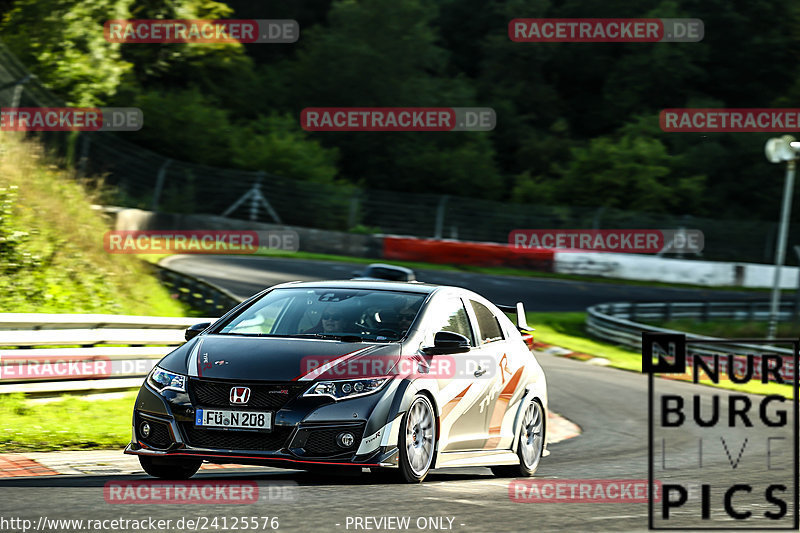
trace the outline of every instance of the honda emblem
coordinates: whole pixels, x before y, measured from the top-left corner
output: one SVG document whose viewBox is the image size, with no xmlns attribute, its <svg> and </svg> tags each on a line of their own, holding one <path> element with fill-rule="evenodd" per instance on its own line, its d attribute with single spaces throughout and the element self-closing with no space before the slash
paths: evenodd
<svg viewBox="0 0 800 533">
<path fill-rule="evenodd" d="M 235 404 L 245 404 L 249 401 L 250 395 L 250 388 L 246 387 L 232 387 L 230 391 L 230 403 Z"/>
</svg>

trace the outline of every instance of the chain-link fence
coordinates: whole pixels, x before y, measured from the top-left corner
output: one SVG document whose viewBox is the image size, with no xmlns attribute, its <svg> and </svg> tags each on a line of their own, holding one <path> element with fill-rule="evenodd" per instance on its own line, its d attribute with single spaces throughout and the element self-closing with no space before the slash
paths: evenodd
<svg viewBox="0 0 800 533">
<path fill-rule="evenodd" d="M 705 237 L 704 259 L 763 262 L 773 262 L 777 223 L 763 221 L 725 220 L 664 215 L 614 209 L 559 207 L 535 203 L 521 204 L 488 201 L 471 198 L 362 189 L 347 185 L 325 185 L 290 179 L 268 173 L 217 168 L 174 160 L 128 142 L 120 135 L 101 132 L 50 132 L 39 134 L 44 143 L 85 175 L 104 176 L 106 184 L 112 186 L 118 205 L 181 213 L 204 213 L 308 227 L 348 231 L 368 231 L 416 236 L 506 243 L 510 231 L 516 229 L 669 229 L 690 228 L 703 230 Z M 64 106 L 63 102 L 51 93 L 0 43 L 0 106 Z M 790 243 L 800 240 L 800 225 L 795 224 L 790 230 Z"/>
</svg>

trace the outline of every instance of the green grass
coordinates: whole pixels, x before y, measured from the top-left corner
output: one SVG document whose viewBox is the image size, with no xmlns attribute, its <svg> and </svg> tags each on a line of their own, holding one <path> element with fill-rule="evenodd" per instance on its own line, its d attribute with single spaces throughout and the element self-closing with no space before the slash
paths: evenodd
<svg viewBox="0 0 800 533">
<path fill-rule="evenodd" d="M 586 313 L 579 312 L 546 313 L 526 312 L 528 324 L 534 328 L 534 341 L 566 348 L 593 357 L 601 357 L 609 360 L 609 366 L 628 371 L 641 372 L 642 354 L 638 352 L 611 344 L 591 339 L 585 329 L 585 319 Z M 757 382 L 752 382 L 742 385 L 735 384 L 721 380 L 719 384 L 715 384 L 707 380 L 700 380 L 705 385 L 754 394 L 781 394 L 788 398 L 792 397 L 793 392 L 791 385 L 781 385 L 773 383 L 764 384 Z"/>
<path fill-rule="evenodd" d="M 534 328 L 534 341 L 557 346 L 596 357 L 602 357 L 608 359 L 613 367 L 631 371 L 641 372 L 641 354 L 630 350 L 589 338 L 585 330 L 585 322 L 586 312 L 561 312 L 557 313 L 541 312 L 526 312 L 528 324 Z"/>
<path fill-rule="evenodd" d="M 81 180 L 70 170 L 63 168 L 58 160 L 46 154 L 39 144 L 10 132 L 3 132 L 0 154 L 0 244 L 0 309 L 6 312 L 73 313 L 100 313 L 169 316 L 186 316 L 188 307 L 173 297 L 150 272 L 146 264 L 133 255 L 107 253 L 103 244 L 104 234 L 111 229 L 110 220 L 91 205 L 101 204 L 110 192 L 98 179 Z"/>
<path fill-rule="evenodd" d="M 125 392 L 122 398 L 98 399 L 91 396 L 81 397 L 64 395 L 60 399 L 44 403 L 33 402 L 25 398 L 22 394 L 0 395 L 0 418 L 4 422 L 0 432 L 0 451 L 6 452 L 117 448 L 123 447 L 130 441 L 131 429 L 131 418 L 136 392 Z"/>
</svg>

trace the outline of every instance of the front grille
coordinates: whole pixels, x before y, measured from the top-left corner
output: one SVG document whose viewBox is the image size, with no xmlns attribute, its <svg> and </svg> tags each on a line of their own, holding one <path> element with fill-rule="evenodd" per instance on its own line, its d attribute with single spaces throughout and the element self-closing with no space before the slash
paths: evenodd
<svg viewBox="0 0 800 533">
<path fill-rule="evenodd" d="M 189 446 L 219 449 L 231 449 L 266 451 L 277 451 L 283 448 L 294 427 L 277 426 L 270 432 L 259 432 L 235 430 L 222 430 L 198 429 L 191 423 L 180 423 L 181 429 Z"/>
<path fill-rule="evenodd" d="M 363 426 L 356 426 L 352 427 L 327 428 L 315 429 L 311 429 L 307 439 L 303 447 L 307 456 L 312 457 L 322 457 L 336 455 L 344 453 L 352 453 L 357 450 L 360 444 L 363 432 Z M 337 443 L 337 436 L 344 432 L 351 432 L 355 437 L 355 442 L 350 448 L 341 448 Z"/>
<path fill-rule="evenodd" d="M 234 382 L 223 382 L 195 379 L 189 379 L 189 392 L 193 403 L 198 406 L 215 407 L 230 407 L 230 391 L 232 387 L 248 386 L 252 391 L 248 403 L 242 406 L 257 408 L 263 408 L 271 410 L 279 410 L 287 403 L 302 393 L 309 387 L 309 383 L 265 383 L 261 384 Z"/>
<path fill-rule="evenodd" d="M 159 422 L 149 419 L 144 419 L 137 415 L 136 429 L 139 440 L 154 448 L 164 449 L 169 447 L 173 443 L 167 423 Z M 150 434 L 145 438 L 141 433 L 141 424 L 145 421 L 150 425 Z"/>
</svg>

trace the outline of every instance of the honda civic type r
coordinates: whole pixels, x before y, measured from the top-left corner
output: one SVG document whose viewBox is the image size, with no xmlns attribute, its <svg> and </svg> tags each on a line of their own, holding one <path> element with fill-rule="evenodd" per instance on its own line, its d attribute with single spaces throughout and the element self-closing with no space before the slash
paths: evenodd
<svg viewBox="0 0 800 533">
<path fill-rule="evenodd" d="M 275 286 L 251 297 L 212 324 L 199 324 L 186 330 L 187 342 L 163 358 L 147 377 L 134 404 L 132 440 L 124 452 L 137 455 L 145 472 L 155 477 L 177 479 L 191 478 L 203 462 L 249 464 L 305 469 L 322 465 L 344 468 L 353 467 L 390 472 L 408 482 L 421 482 L 432 468 L 486 466 L 502 476 L 532 476 L 546 452 L 547 393 L 545 375 L 530 349 L 532 345 L 521 302 L 514 308 L 499 308 L 475 293 L 459 288 L 416 283 L 352 281 L 296 282 Z M 516 326 L 503 312 L 517 312 Z"/>
</svg>

